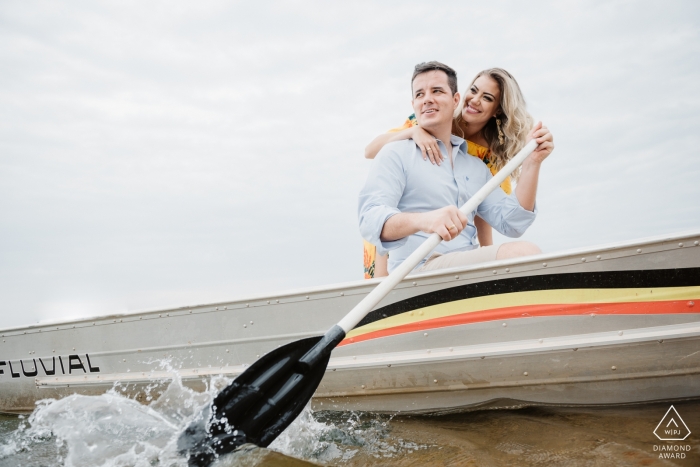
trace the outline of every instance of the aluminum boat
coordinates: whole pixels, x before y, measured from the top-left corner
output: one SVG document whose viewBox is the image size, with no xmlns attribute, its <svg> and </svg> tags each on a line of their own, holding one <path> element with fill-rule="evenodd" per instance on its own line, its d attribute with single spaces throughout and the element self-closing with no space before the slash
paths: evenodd
<svg viewBox="0 0 700 467">
<path fill-rule="evenodd" d="M 700 231 L 410 275 L 391 292 L 334 350 L 325 376 L 312 401 L 314 409 L 415 413 L 443 413 L 492 406 L 625 404 L 700 397 Z M 73 393 L 100 394 L 117 385 L 130 396 L 143 401 L 166 386 L 176 373 L 185 385 L 201 391 L 218 375 L 233 378 L 264 353 L 291 341 L 324 333 L 358 303 L 381 278 L 219 303 L 40 324 L 0 330 L 0 413 L 30 412 L 39 399 L 63 397 Z"/>
</svg>

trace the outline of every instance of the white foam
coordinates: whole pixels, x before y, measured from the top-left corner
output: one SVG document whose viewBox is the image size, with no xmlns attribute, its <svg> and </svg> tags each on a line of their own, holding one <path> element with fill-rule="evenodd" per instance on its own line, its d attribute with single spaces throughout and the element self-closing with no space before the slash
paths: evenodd
<svg viewBox="0 0 700 467">
<path fill-rule="evenodd" d="M 72 395 L 59 400 L 47 399 L 38 403 L 34 412 L 20 423 L 20 427 L 0 443 L 0 459 L 7 461 L 31 452 L 36 465 L 52 465 L 68 467 L 186 467 L 186 460 L 178 454 L 176 446 L 179 435 L 202 411 L 218 391 L 230 383 L 231 379 L 216 377 L 203 394 L 183 386 L 178 378 L 166 384 L 165 390 L 156 398 L 148 395 L 149 405 L 144 405 L 123 395 L 123 388 L 117 385 L 107 393 L 98 396 Z M 361 423 L 359 416 L 344 414 L 329 418 L 327 423 L 317 420 L 308 405 L 299 417 L 271 444 L 270 449 L 295 457 L 320 462 L 341 462 L 352 459 L 361 448 L 375 457 L 391 457 L 402 448 L 415 449 L 421 447 L 395 445 L 385 440 L 388 436 L 387 421 L 375 418 Z M 162 362 L 163 367 L 173 371 L 168 362 Z M 163 384 L 154 383 L 148 392 Z M 44 451 L 38 459 L 34 453 Z"/>
</svg>

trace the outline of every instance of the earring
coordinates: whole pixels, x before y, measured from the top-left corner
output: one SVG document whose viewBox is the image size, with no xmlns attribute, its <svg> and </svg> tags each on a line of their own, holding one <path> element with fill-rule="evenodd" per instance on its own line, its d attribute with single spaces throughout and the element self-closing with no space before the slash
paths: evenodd
<svg viewBox="0 0 700 467">
<path fill-rule="evenodd" d="M 498 131 L 499 142 L 502 146 L 504 143 L 504 133 L 502 132 L 501 125 L 501 120 L 498 118 L 496 118 L 497 127 Z"/>
</svg>

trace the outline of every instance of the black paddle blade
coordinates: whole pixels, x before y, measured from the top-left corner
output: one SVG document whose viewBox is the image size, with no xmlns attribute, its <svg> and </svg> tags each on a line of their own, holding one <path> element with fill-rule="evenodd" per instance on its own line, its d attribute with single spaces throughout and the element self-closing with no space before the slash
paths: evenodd
<svg viewBox="0 0 700 467">
<path fill-rule="evenodd" d="M 183 432 L 178 440 L 178 449 L 183 455 L 188 456 L 190 466 L 207 467 L 217 456 L 231 452 L 243 444 L 252 443 L 265 448 L 294 421 L 311 398 L 324 375 L 332 350 L 345 337 L 345 331 L 335 326 L 323 336 L 304 339 L 287 344 L 272 351 L 260 358 L 217 395 L 198 421 L 193 423 Z"/>
</svg>

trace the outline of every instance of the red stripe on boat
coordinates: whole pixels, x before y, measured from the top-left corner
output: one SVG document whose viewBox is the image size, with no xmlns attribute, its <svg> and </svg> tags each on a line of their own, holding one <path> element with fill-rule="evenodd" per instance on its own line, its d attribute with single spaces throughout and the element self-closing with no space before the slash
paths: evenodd
<svg viewBox="0 0 700 467">
<path fill-rule="evenodd" d="M 470 312 L 415 322 L 370 332 L 345 339 L 337 346 L 341 346 L 378 338 L 407 333 L 452 326 L 505 319 L 551 316 L 562 316 L 591 314 L 610 315 L 657 314 L 698 313 L 698 311 L 688 305 L 688 301 L 662 301 L 642 302 L 606 303 L 562 304 L 532 305 L 485 310 L 476 312 Z"/>
</svg>

